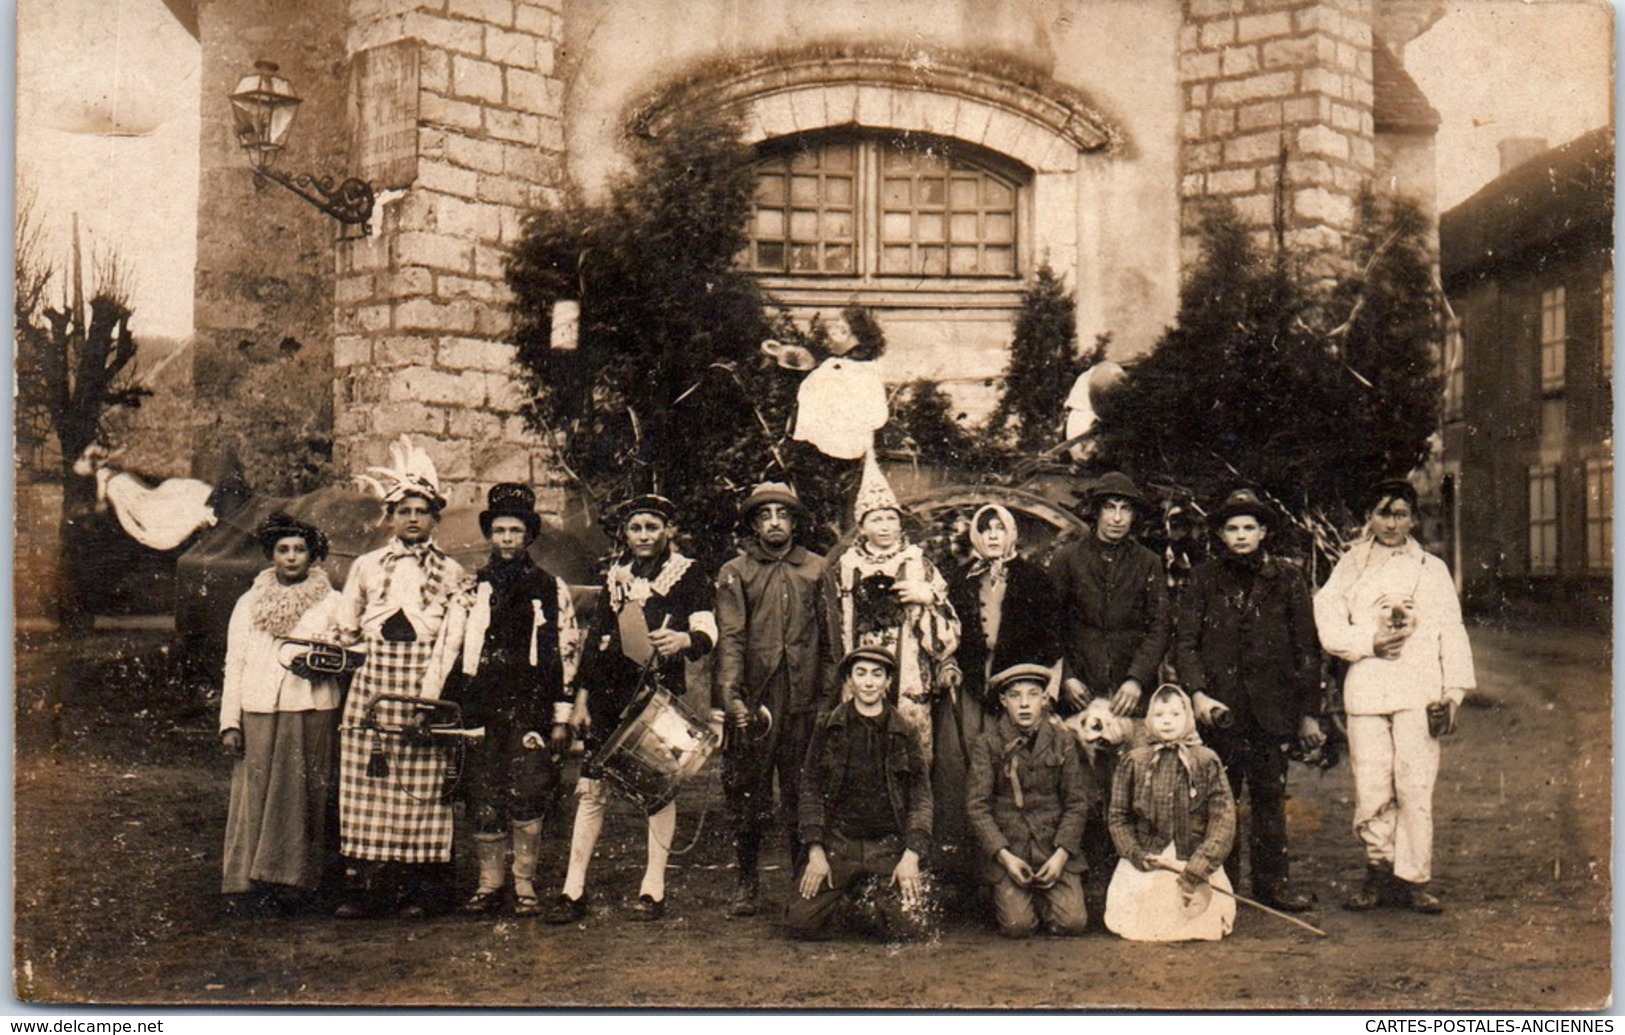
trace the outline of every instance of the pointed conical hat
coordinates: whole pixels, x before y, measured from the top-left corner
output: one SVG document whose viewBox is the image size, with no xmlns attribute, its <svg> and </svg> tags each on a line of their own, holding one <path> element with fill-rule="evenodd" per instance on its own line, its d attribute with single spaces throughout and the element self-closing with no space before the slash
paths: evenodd
<svg viewBox="0 0 1625 1035">
<path fill-rule="evenodd" d="M 901 513 L 902 509 L 893 491 L 879 467 L 872 450 L 865 454 L 861 478 L 854 505 L 854 519 L 859 525 L 869 513 L 877 510 L 890 509 Z"/>
</svg>

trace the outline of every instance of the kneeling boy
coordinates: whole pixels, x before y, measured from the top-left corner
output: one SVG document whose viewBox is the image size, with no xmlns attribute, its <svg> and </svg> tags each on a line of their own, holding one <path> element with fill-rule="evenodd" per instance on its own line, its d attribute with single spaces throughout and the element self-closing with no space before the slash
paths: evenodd
<svg viewBox="0 0 1625 1035">
<path fill-rule="evenodd" d="M 999 931 L 1007 937 L 1025 938 L 1038 931 L 1041 918 L 1050 932 L 1066 935 L 1083 934 L 1088 919 L 1081 878 L 1085 865 L 1080 846 L 1091 802 L 1071 733 L 1043 715 L 1050 669 L 1034 664 L 1019 664 L 994 675 L 989 688 L 999 696 L 1005 714 L 972 745 L 966 805 L 969 826 L 985 854 L 984 877 L 990 883 Z"/>
<path fill-rule="evenodd" d="M 786 923 L 792 936 L 808 939 L 825 938 L 836 921 L 848 914 L 882 938 L 909 939 L 929 936 L 935 925 L 933 898 L 921 875 L 920 862 L 932 842 L 932 794 L 927 762 L 915 733 L 890 703 L 898 668 L 893 654 L 883 647 L 861 647 L 848 654 L 839 668 L 850 698 L 834 708 L 816 727 L 802 771 L 798 814 L 800 835 L 808 856 L 797 882 L 797 895 L 787 908 Z"/>
</svg>

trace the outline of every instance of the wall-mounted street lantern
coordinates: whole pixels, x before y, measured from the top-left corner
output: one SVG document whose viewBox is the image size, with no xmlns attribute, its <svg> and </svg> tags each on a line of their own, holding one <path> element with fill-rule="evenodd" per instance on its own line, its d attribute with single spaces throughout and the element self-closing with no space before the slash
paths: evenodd
<svg viewBox="0 0 1625 1035">
<path fill-rule="evenodd" d="M 371 232 L 368 223 L 374 206 L 374 192 L 369 183 L 350 177 L 334 187 L 334 177 L 306 174 L 290 175 L 271 168 L 275 158 L 283 149 L 301 99 L 293 90 L 288 80 L 277 75 L 278 64 L 257 60 L 254 74 L 244 77 L 230 95 L 238 142 L 248 152 L 256 175 L 280 184 L 345 225 L 360 225 L 363 235 Z"/>
</svg>

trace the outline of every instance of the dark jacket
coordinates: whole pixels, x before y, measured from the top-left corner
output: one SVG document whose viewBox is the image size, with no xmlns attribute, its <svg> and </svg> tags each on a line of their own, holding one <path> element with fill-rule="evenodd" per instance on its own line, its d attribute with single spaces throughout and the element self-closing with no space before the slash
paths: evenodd
<svg viewBox="0 0 1625 1035">
<path fill-rule="evenodd" d="M 966 806 L 970 827 L 985 855 L 983 877 L 993 883 L 1006 873 L 995 857 L 1005 848 L 1035 867 L 1043 865 L 1058 847 L 1068 851 L 1067 871 L 1077 873 L 1086 869 L 1080 846 L 1091 802 L 1073 737 L 1061 725 L 1041 720 L 1030 747 L 1024 744 L 1016 726 L 1004 716 L 972 746 Z M 1008 771 L 1013 758 L 1021 786 L 1022 804 L 1018 807 Z"/>
<path fill-rule="evenodd" d="M 513 562 L 491 561 L 476 574 L 476 586 L 490 584 L 489 619 L 475 675 L 465 676 L 460 656 L 448 678 L 443 697 L 462 704 L 464 724 L 471 729 L 495 723 L 508 724 L 526 730 L 546 731 L 552 723 L 553 702 L 566 695 L 560 645 L 560 601 L 570 592 L 558 579 L 537 567 L 526 555 Z M 573 615 L 569 632 L 575 634 Z"/>
<path fill-rule="evenodd" d="M 1316 704 L 1319 694 L 1320 650 L 1310 594 L 1300 573 L 1287 563 L 1266 556 L 1253 574 L 1250 591 L 1238 561 L 1221 556 L 1199 564 L 1181 598 L 1176 637 L 1176 663 L 1182 683 L 1191 694 L 1200 691 L 1230 707 L 1238 730 L 1247 730 L 1253 723 L 1267 734 L 1293 736 L 1302 717 Z"/>
<path fill-rule="evenodd" d="M 632 701 L 638 691 L 642 669 L 622 652 L 619 619 L 620 609 L 641 606 L 647 628 L 652 631 L 662 627 L 690 634 L 692 645 L 685 653 L 654 660 L 652 674 L 673 696 L 686 692 L 684 663 L 704 656 L 713 646 L 712 586 L 696 561 L 671 553 L 649 572 L 652 585 L 649 597 L 641 604 L 620 594 L 629 570 L 622 563 L 612 566 L 606 578 L 606 590 L 600 595 L 583 647 L 577 686 L 587 692 L 592 726 L 587 738 L 589 750 L 599 745 L 616 729 L 621 711 Z"/>
<path fill-rule="evenodd" d="M 971 574 L 972 567 L 960 568 L 949 582 L 949 600 L 961 623 L 961 638 L 955 657 L 964 675 L 963 691 L 975 698 L 990 715 L 1002 712 L 998 700 L 986 693 L 986 677 L 1018 663 L 1052 665 L 1062 655 L 1058 630 L 1060 611 L 1053 585 L 1042 567 L 1024 558 L 1016 557 L 1006 563 L 1006 584 L 997 643 L 992 653 L 992 665 L 988 665 L 989 652 L 983 628 L 981 597 L 982 574 Z"/>
<path fill-rule="evenodd" d="M 886 725 L 885 782 L 898 828 L 904 832 L 905 845 L 924 860 L 932 844 L 933 802 L 929 768 L 917 736 L 888 703 L 883 713 Z M 840 703 L 816 725 L 801 774 L 801 792 L 798 807 L 799 838 L 804 845 L 823 844 L 835 794 L 843 787 L 851 728 L 858 718 L 853 702 Z"/>
<path fill-rule="evenodd" d="M 781 674 L 788 687 L 788 709 L 793 715 L 826 708 L 825 689 L 832 680 L 822 669 L 827 662 L 820 648 L 822 595 L 818 584 L 825 567 L 824 557 L 796 545 L 782 558 L 773 558 L 754 540 L 747 542 L 741 554 L 724 564 L 717 579 L 715 612 L 719 635 L 713 678 L 722 707 L 740 697 L 753 712 L 762 702 L 770 682 Z"/>
<path fill-rule="evenodd" d="M 1092 535 L 1066 547 L 1051 561 L 1049 572 L 1060 599 L 1063 617 L 1060 633 L 1071 675 L 1081 680 L 1093 696 L 1110 696 L 1125 679 L 1135 678 L 1145 690 L 1136 714 L 1143 714 L 1146 701 L 1157 684 L 1158 669 L 1167 651 L 1169 636 L 1169 606 L 1162 562 L 1152 551 L 1129 539 L 1109 546 Z"/>
</svg>

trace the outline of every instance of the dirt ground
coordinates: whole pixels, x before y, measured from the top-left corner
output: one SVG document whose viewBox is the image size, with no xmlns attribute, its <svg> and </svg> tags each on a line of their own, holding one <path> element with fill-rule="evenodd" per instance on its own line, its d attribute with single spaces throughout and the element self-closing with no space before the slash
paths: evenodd
<svg viewBox="0 0 1625 1035">
<path fill-rule="evenodd" d="M 216 890 L 229 769 L 214 750 L 213 719 L 181 689 L 162 633 L 101 633 L 82 641 L 20 638 L 17 653 L 15 796 L 15 990 L 23 1000 L 112 1003 L 868 1007 L 1442 1010 L 1599 1009 L 1611 994 L 1611 719 L 1609 644 L 1604 634 L 1557 628 L 1473 628 L 1481 688 L 1446 751 L 1436 800 L 1438 888 L 1450 908 L 1437 918 L 1390 910 L 1356 916 L 1336 907 L 1361 875 L 1360 854 L 1349 830 L 1350 788 L 1346 764 L 1325 774 L 1294 765 L 1289 819 L 1296 881 L 1319 896 L 1324 940 L 1243 907 L 1234 934 L 1221 943 L 1167 946 L 1127 943 L 1109 935 L 1006 943 L 972 916 L 952 917 L 938 942 L 900 947 L 852 942 L 798 944 L 783 938 L 770 908 L 753 920 L 728 920 L 721 912 L 734 880 L 714 767 L 683 795 L 677 843 L 694 847 L 673 861 L 665 923 L 639 926 L 620 919 L 641 873 L 642 826 L 628 808 L 614 811 L 593 869 L 593 915 L 583 925 L 556 929 L 537 922 L 445 916 L 414 923 L 386 920 L 341 922 L 315 912 L 287 919 L 227 918 Z M 541 869 L 550 892 L 563 874 L 567 816 L 551 827 Z M 764 877 L 771 904 L 783 907 L 790 878 L 779 868 Z"/>
</svg>

